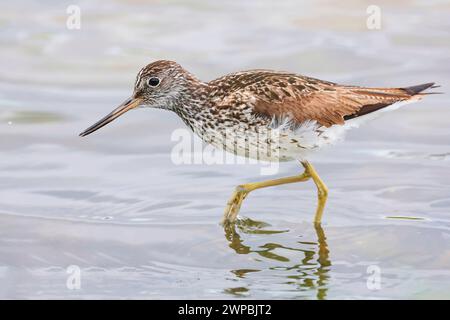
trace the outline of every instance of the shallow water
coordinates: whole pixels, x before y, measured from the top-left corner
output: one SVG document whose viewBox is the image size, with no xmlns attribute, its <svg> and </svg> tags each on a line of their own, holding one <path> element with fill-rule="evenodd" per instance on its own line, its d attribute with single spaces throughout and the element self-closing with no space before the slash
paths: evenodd
<svg viewBox="0 0 450 320">
<path fill-rule="evenodd" d="M 218 223 L 226 202 L 235 184 L 263 179 L 258 165 L 176 165 L 171 162 L 172 132 L 184 124 L 173 114 L 159 110 L 137 110 L 85 139 L 77 134 L 129 96 L 136 72 L 148 62 L 162 58 L 176 60 L 205 81 L 239 69 L 266 68 L 287 70 L 342 83 L 381 86 L 412 85 L 436 80 L 446 92 L 450 81 L 450 4 L 444 1 L 403 1 L 397 5 L 378 0 L 382 10 L 382 30 L 366 29 L 366 2 L 292 1 L 274 6 L 269 1 L 232 1 L 206 4 L 194 1 L 145 2 L 141 1 L 74 1 L 68 2 L 28 1 L 3 3 L 0 18 L 0 298 L 298 298 L 302 299 L 369 298 L 450 299 L 450 108 L 446 94 L 430 96 L 422 101 L 385 115 L 348 134 L 346 142 L 318 154 L 312 161 L 331 190 L 322 228 L 312 226 L 316 190 L 311 182 L 257 191 L 249 196 L 242 209 L 242 219 L 236 227 L 224 230 Z M 81 30 L 67 30 L 65 22 L 67 4 L 78 4 L 83 12 Z M 81 269 L 81 287 L 77 291 L 67 288 L 67 268 L 73 264 Z M 281 165 L 277 176 L 290 175 L 301 171 L 296 162 Z"/>
</svg>

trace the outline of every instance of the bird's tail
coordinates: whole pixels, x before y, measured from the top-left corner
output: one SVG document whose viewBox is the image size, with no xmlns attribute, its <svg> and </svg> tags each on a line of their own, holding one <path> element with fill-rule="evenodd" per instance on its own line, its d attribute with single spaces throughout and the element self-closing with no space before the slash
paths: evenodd
<svg viewBox="0 0 450 320">
<path fill-rule="evenodd" d="M 353 92 L 356 92 L 364 98 L 369 97 L 371 98 L 366 105 L 364 103 L 358 111 L 350 115 L 344 117 L 345 120 L 348 120 L 370 114 L 382 109 L 385 110 L 393 110 L 403 105 L 420 100 L 423 96 L 433 94 L 439 94 L 442 92 L 422 92 L 426 90 L 439 87 L 434 83 L 427 83 L 413 86 L 398 88 L 361 88 L 353 89 Z"/>
<path fill-rule="evenodd" d="M 439 85 L 435 85 L 434 81 L 430 83 L 427 83 L 413 86 L 401 88 L 399 88 L 403 90 L 407 93 L 412 96 L 421 95 L 437 94 L 441 94 L 443 92 L 428 92 L 424 93 L 422 92 L 428 89 L 432 89 L 440 87 Z"/>
</svg>

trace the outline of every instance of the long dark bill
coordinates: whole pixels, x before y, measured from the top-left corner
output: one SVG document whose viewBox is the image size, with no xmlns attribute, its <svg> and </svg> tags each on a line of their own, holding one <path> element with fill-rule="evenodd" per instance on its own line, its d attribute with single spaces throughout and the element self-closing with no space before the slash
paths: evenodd
<svg viewBox="0 0 450 320">
<path fill-rule="evenodd" d="M 83 137 L 90 134 L 111 122 L 117 118 L 121 115 L 134 108 L 138 107 L 141 102 L 141 100 L 136 98 L 129 98 L 118 107 L 109 114 L 103 118 L 93 125 L 86 129 L 86 130 L 79 134 L 79 136 Z"/>
</svg>

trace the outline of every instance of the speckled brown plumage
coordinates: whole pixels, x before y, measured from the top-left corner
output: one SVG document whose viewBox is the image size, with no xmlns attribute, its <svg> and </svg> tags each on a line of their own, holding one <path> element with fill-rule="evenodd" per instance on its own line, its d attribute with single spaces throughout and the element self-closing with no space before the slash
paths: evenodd
<svg viewBox="0 0 450 320">
<path fill-rule="evenodd" d="M 132 98 L 122 106 L 81 134 L 86 135 L 115 119 L 121 114 L 137 106 L 161 108 L 176 112 L 186 124 L 190 128 L 204 140 L 218 147 L 237 154 L 248 156 L 249 145 L 259 148 L 268 141 L 274 140 L 266 138 L 261 142 L 255 137 L 260 133 L 271 134 L 276 131 L 278 141 L 269 147 L 280 153 L 275 160 L 295 160 L 297 152 L 301 158 L 305 150 L 312 150 L 334 142 L 342 133 L 337 127 L 348 127 L 346 123 L 394 104 L 419 100 L 423 95 L 422 91 L 433 86 L 433 83 L 403 88 L 370 88 L 338 84 L 292 73 L 267 70 L 252 70 L 233 73 L 208 82 L 202 82 L 175 62 L 163 60 L 146 65 L 137 75 Z M 153 86 L 149 84 L 149 79 L 157 80 L 157 85 Z M 239 142 L 239 138 L 244 138 L 245 142 Z M 273 160 L 270 155 L 266 160 Z M 131 107 L 126 106 L 134 101 Z"/>
</svg>

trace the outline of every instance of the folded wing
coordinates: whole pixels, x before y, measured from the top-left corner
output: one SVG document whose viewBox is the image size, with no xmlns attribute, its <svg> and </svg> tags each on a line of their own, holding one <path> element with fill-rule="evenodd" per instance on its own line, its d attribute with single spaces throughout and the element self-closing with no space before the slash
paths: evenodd
<svg viewBox="0 0 450 320">
<path fill-rule="evenodd" d="M 226 89 L 231 92 L 222 102 L 225 106 L 231 100 L 238 101 L 252 106 L 254 114 L 261 117 L 289 117 L 295 122 L 300 124 L 306 121 L 314 120 L 318 123 L 327 127 L 337 124 L 343 124 L 347 120 L 365 115 L 391 105 L 397 102 L 418 99 L 425 94 L 421 91 L 434 87 L 434 83 L 428 83 L 420 85 L 402 88 L 371 88 L 341 85 L 316 79 L 293 74 L 272 72 L 261 70 L 257 70 L 229 76 L 235 78 L 230 80 L 231 85 Z"/>
</svg>

